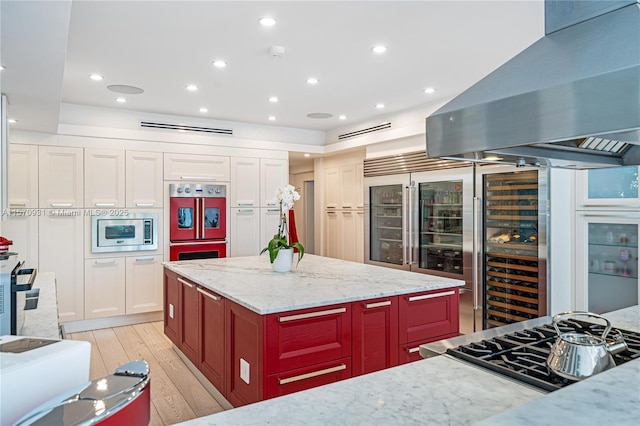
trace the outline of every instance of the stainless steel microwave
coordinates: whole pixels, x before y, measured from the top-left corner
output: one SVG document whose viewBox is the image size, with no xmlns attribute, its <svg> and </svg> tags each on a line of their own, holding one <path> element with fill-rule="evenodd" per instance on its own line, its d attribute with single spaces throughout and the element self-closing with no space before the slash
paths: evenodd
<svg viewBox="0 0 640 426">
<path fill-rule="evenodd" d="M 158 214 L 137 213 L 124 216 L 92 216 L 92 253 L 128 251 L 157 250 L 158 246 Z"/>
</svg>

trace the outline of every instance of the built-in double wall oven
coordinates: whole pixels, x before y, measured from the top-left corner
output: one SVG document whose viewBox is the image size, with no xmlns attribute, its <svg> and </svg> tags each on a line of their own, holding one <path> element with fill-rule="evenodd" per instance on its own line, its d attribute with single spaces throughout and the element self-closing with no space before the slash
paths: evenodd
<svg viewBox="0 0 640 426">
<path fill-rule="evenodd" d="M 170 261 L 226 257 L 226 189 L 224 185 L 190 183 L 172 183 L 169 188 L 170 196 Z"/>
</svg>

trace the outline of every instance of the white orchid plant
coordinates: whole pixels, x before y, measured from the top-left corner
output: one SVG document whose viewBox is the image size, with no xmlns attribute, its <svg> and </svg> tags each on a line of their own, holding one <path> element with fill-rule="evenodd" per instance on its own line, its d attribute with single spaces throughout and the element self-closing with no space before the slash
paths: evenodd
<svg viewBox="0 0 640 426">
<path fill-rule="evenodd" d="M 269 242 L 267 247 L 262 250 L 260 254 L 264 254 L 265 250 L 269 252 L 270 262 L 273 263 L 281 249 L 297 248 L 298 252 L 298 259 L 297 264 L 301 260 L 304 254 L 304 248 L 302 244 L 298 242 L 288 243 L 287 212 L 293 208 L 294 202 L 300 199 L 300 196 L 293 185 L 288 184 L 281 188 L 278 188 L 276 192 L 276 199 L 279 203 L 280 207 L 280 218 L 278 231 Z"/>
</svg>

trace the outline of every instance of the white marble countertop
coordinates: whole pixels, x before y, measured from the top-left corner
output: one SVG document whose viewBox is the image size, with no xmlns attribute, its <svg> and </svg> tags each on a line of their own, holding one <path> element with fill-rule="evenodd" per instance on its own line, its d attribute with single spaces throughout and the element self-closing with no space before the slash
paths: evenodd
<svg viewBox="0 0 640 426">
<path fill-rule="evenodd" d="M 406 425 L 444 424 L 455 425 L 478 424 L 486 425 L 612 424 L 618 425 L 635 424 L 640 416 L 640 360 L 636 360 L 560 390 L 547 394 L 446 356 L 438 356 L 431 358 L 273 399 L 268 400 L 185 422 L 184 425 L 298 425 L 302 424 L 325 425 Z M 634 307 L 604 315 L 617 327 L 640 332 L 640 307 Z"/>
<path fill-rule="evenodd" d="M 57 299 L 55 276 L 53 272 L 37 272 L 36 279 L 33 285 L 33 289 L 39 288 L 40 290 L 37 309 L 24 311 L 24 322 L 17 334 L 23 336 L 29 336 L 55 339 L 59 339 Z"/>
<path fill-rule="evenodd" d="M 365 264 L 311 255 L 305 255 L 297 267 L 287 273 L 277 273 L 272 271 L 268 256 L 259 256 L 168 262 L 163 263 L 167 268 L 259 314 L 266 314 L 403 294 L 462 286 L 465 281 L 451 279 Z"/>
</svg>

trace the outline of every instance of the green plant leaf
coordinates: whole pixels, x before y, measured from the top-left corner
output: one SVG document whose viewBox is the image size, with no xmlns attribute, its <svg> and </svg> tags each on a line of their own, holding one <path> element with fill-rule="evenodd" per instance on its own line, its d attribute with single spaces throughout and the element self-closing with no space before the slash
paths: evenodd
<svg viewBox="0 0 640 426">
<path fill-rule="evenodd" d="M 291 244 L 291 247 L 298 249 L 298 260 L 296 264 L 296 268 L 297 266 L 304 255 L 304 248 L 302 244 L 298 242 L 295 242 Z"/>
</svg>

